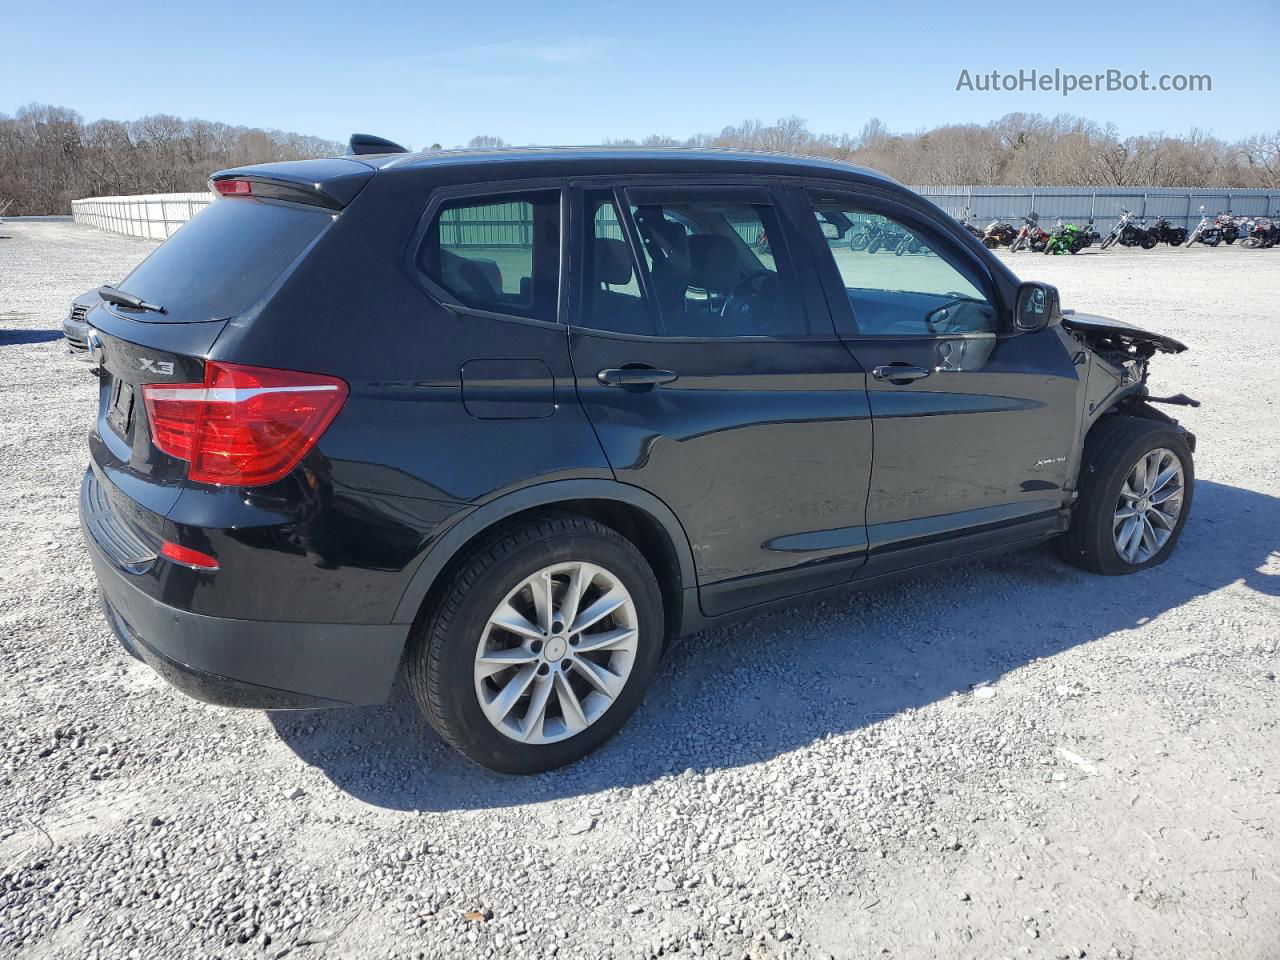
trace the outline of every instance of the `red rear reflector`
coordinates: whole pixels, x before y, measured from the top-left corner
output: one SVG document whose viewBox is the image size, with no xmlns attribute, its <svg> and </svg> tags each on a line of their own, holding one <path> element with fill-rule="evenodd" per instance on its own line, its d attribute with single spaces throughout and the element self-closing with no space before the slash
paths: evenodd
<svg viewBox="0 0 1280 960">
<path fill-rule="evenodd" d="M 204 570 L 216 570 L 220 567 L 215 557 L 208 554 L 167 541 L 162 544 L 161 553 L 166 558 L 183 565 Z"/>
<path fill-rule="evenodd" d="M 213 181 L 213 185 L 216 191 L 222 196 L 237 195 L 251 195 L 253 191 L 251 181 L 240 179 L 224 179 Z"/>
<path fill-rule="evenodd" d="M 340 410 L 349 392 L 345 381 L 329 376 L 223 363 L 207 362 L 203 384 L 146 384 L 142 388 L 154 445 L 163 452 L 190 463 L 188 478 L 199 483 L 238 486 L 254 486 L 272 483 L 288 474 L 311 449 Z"/>
</svg>

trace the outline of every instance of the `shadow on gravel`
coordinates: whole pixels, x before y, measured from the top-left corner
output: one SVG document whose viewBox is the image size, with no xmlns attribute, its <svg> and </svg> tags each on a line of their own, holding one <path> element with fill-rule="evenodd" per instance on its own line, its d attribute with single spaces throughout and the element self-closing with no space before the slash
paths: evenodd
<svg viewBox="0 0 1280 960">
<path fill-rule="evenodd" d="M 339 787 L 369 804 L 399 810 L 445 810 L 519 805 L 640 784 L 690 768 L 705 770 L 752 764 L 938 701 L 979 681 L 993 681 L 1029 662 L 1144 623 L 1213 591 L 1235 584 L 1237 602 L 1273 604 L 1280 595 L 1280 498 L 1200 480 L 1192 515 L 1179 548 L 1164 566 L 1129 577 L 1097 577 L 1063 565 L 1047 547 L 922 576 L 873 592 L 791 609 L 684 639 L 674 646 L 642 706 L 616 738 L 591 757 L 563 770 L 527 778 L 501 776 L 473 766 L 444 745 L 421 717 L 404 682 L 398 684 L 389 703 L 375 708 L 271 714 L 271 720 L 282 739 L 302 760 L 319 768 Z"/>
<path fill-rule="evenodd" d="M 63 332 L 59 330 L 0 330 L 0 346 L 39 343 L 63 339 Z"/>
</svg>

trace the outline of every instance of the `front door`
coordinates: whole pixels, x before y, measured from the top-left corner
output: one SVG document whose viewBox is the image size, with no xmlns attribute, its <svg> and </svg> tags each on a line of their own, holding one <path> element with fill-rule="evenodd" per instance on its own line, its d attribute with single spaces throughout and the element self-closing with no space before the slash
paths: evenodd
<svg viewBox="0 0 1280 960">
<path fill-rule="evenodd" d="M 571 307 L 570 348 L 578 392 L 617 478 L 643 488 L 665 501 L 682 523 L 693 550 L 704 614 L 713 615 L 848 580 L 866 556 L 865 503 L 871 468 L 871 428 L 864 373 L 835 334 L 813 272 L 799 270 L 787 251 L 787 228 L 768 190 L 757 186 L 697 186 L 592 187 L 576 193 L 574 262 L 584 265 Z"/>
<path fill-rule="evenodd" d="M 906 568 L 947 556 L 1039 536 L 1053 528 L 1069 496 L 1066 487 L 1076 419 L 1077 375 L 1059 329 L 1013 334 L 989 272 L 977 257 L 940 231 L 920 212 L 880 198 L 817 191 L 807 194 L 809 240 L 830 252 L 820 258 L 837 328 L 867 373 L 875 436 L 875 459 L 867 509 L 870 560 L 863 572 L 867 575 Z M 894 235 L 899 241 L 873 254 L 856 242 L 859 229 Z"/>
</svg>

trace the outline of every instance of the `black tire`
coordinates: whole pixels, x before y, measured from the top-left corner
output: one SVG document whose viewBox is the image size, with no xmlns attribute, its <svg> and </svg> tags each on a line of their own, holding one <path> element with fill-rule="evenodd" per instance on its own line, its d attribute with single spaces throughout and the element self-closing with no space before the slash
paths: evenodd
<svg viewBox="0 0 1280 960">
<path fill-rule="evenodd" d="M 1142 235 L 1139 241 L 1141 248 L 1145 250 L 1150 250 L 1157 246 L 1158 240 L 1156 237 L 1148 233 Z"/>
<path fill-rule="evenodd" d="M 1102 240 L 1100 244 L 1100 249 L 1104 250 L 1111 246 L 1115 241 L 1115 235 L 1113 234 Z"/>
<path fill-rule="evenodd" d="M 873 254 L 877 253 L 881 249 L 882 241 L 880 238 L 874 238 L 868 243 L 866 248 L 868 253 Z"/>
<path fill-rule="evenodd" d="M 1176 547 L 1191 509 L 1194 492 L 1194 468 L 1192 456 L 1181 431 L 1172 425 L 1139 417 L 1109 414 L 1093 426 L 1086 438 L 1079 476 L 1078 495 L 1069 530 L 1057 539 L 1056 546 L 1060 557 L 1067 562 L 1097 574 L 1118 575 L 1133 573 L 1163 563 Z M 1134 564 L 1122 558 L 1116 547 L 1112 529 L 1114 511 L 1129 472 L 1141 456 L 1159 448 L 1167 448 L 1181 460 L 1184 480 L 1182 508 L 1169 538 L 1162 548 L 1145 562 Z"/>
<path fill-rule="evenodd" d="M 1186 230 L 1174 230 L 1171 234 L 1168 241 L 1170 245 L 1175 247 L 1180 246 L 1186 241 L 1187 235 Z"/>
<path fill-rule="evenodd" d="M 576 514 L 552 512 L 501 529 L 469 551 L 448 578 L 431 609 L 418 622 L 411 637 L 406 662 L 408 684 L 427 719 L 444 740 L 473 762 L 500 773 L 530 774 L 558 768 L 589 754 L 617 732 L 638 706 L 660 660 L 664 631 L 663 599 L 655 575 L 640 551 L 616 530 Z M 477 646 L 486 622 L 503 598 L 524 578 L 553 563 L 575 560 L 593 563 L 606 568 L 623 583 L 635 603 L 639 624 L 636 656 L 625 686 L 608 709 L 585 730 L 567 739 L 545 744 L 524 744 L 503 734 L 488 721 L 478 701 L 473 673 Z"/>
</svg>

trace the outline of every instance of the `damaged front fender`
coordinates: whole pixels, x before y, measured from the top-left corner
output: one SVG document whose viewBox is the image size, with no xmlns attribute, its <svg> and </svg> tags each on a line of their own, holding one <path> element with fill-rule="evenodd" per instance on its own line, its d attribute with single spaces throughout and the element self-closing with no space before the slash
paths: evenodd
<svg viewBox="0 0 1280 960">
<path fill-rule="evenodd" d="M 1149 359 L 1157 353 L 1177 354 L 1186 351 L 1186 345 L 1171 337 L 1146 330 L 1125 322 L 1099 316 L 1066 312 L 1062 318 L 1062 325 L 1075 344 L 1074 362 L 1079 367 L 1083 388 L 1083 433 L 1105 412 L 1121 404 L 1150 400 L 1192 405 L 1199 405 L 1183 395 L 1171 398 L 1152 398 L 1146 389 Z"/>
<path fill-rule="evenodd" d="M 1080 377 L 1080 396 L 1079 428 L 1073 459 L 1077 465 L 1085 436 L 1100 417 L 1112 411 L 1154 419 L 1177 426 L 1177 421 L 1148 405 L 1153 402 L 1197 406 L 1197 402 L 1182 394 L 1171 397 L 1151 397 L 1147 387 L 1149 359 L 1157 353 L 1176 354 L 1188 349 L 1185 344 L 1171 337 L 1149 331 L 1125 322 L 1099 316 L 1064 311 L 1061 324 Z M 1194 437 L 1187 433 L 1188 442 L 1194 450 Z"/>
</svg>

